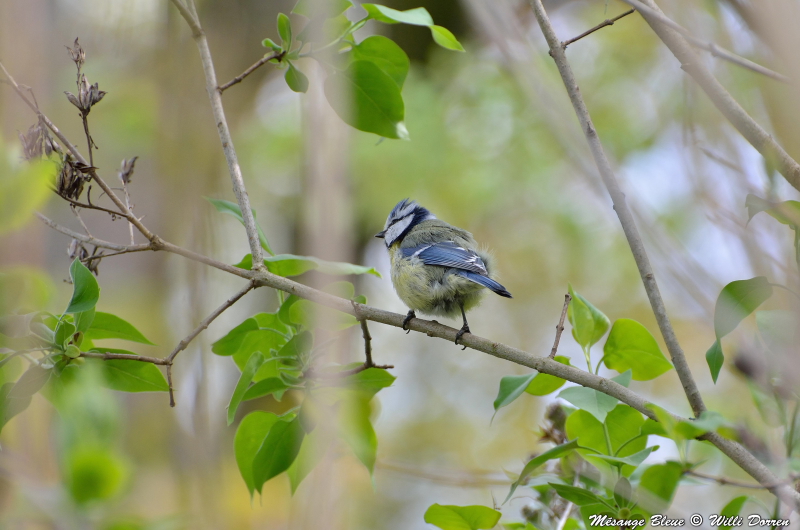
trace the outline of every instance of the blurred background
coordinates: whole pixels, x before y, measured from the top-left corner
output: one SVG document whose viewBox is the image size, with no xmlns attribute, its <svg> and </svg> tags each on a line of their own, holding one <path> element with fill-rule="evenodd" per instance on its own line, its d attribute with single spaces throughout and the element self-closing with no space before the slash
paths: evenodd
<svg viewBox="0 0 800 530">
<path fill-rule="evenodd" d="M 386 140 L 348 128 L 330 110 L 321 91 L 322 71 L 306 58 L 311 88 L 306 96 L 289 91 L 279 71 L 267 65 L 223 94 L 224 103 L 253 207 L 276 253 L 306 254 L 376 267 L 384 277 L 360 276 L 354 281 L 371 305 L 402 313 L 407 311 L 392 289 L 383 241 L 373 238 L 398 200 L 411 196 L 446 221 L 471 231 L 494 254 L 503 284 L 515 295 L 512 301 L 491 296 L 469 316 L 473 333 L 542 355 L 548 354 L 568 283 L 610 317 L 639 319 L 661 341 L 634 263 L 529 5 L 522 0 L 389 0 L 385 4 L 398 9 L 426 6 L 436 23 L 452 30 L 468 51 L 460 55 L 435 47 L 426 28 L 369 24 L 356 36 L 384 33 L 397 41 L 413 61 L 403 93 L 410 141 Z M 543 411 L 555 398 L 525 396 L 490 420 L 500 377 L 527 372 L 522 367 L 441 341 L 372 323 L 376 362 L 395 364 L 396 384 L 379 394 L 375 422 L 380 446 L 374 478 L 350 455 L 315 471 L 292 499 L 285 474 L 273 479 L 252 502 L 236 467 L 224 410 L 239 373 L 232 361 L 212 355 L 209 345 L 250 314 L 275 309 L 275 294 L 261 288 L 218 319 L 179 358 L 174 368 L 177 408 L 162 394 L 125 395 L 97 388 L 77 397 L 73 412 L 59 414 L 41 395 L 0 434 L 0 526 L 11 528 L 194 528 L 312 529 L 307 516 L 323 500 L 336 510 L 336 529 L 424 529 L 423 513 L 431 503 L 492 505 L 506 496 L 508 480 L 537 449 Z M 765 443 L 763 456 L 780 452 L 780 432 L 763 423 L 741 377 L 728 362 L 714 386 L 703 355 L 714 340 L 712 309 L 725 283 L 760 275 L 798 291 L 792 231 L 763 214 L 747 223 L 746 194 L 787 201 L 798 195 L 719 114 L 637 13 L 570 46 L 567 53 L 599 133 L 638 222 L 679 337 L 707 404 Z M 75 70 L 65 48 L 78 36 L 88 58 L 83 71 L 108 94 L 89 117 L 96 144 L 95 166 L 112 181 L 122 159 L 139 156 L 130 190 L 136 213 L 164 239 L 233 264 L 248 252 L 246 236 L 237 221 L 217 214 L 203 196 L 235 200 L 210 110 L 198 54 L 185 23 L 167 0 L 6 0 L 0 3 L 0 59 L 19 82 L 31 87 L 43 111 L 85 152 L 81 119 L 62 93 L 74 89 Z M 173 255 L 141 253 L 105 259 L 100 266 L 101 309 L 125 317 L 157 345 L 137 348 L 142 355 L 164 356 L 209 312 L 241 287 L 241 280 Z M 797 3 L 771 0 L 756 13 L 748 0 L 663 0 L 660 8 L 695 34 L 796 78 Z M 68 239 L 32 219 L 0 228 L 0 300 L 24 299 L 30 307 L 60 312 L 70 298 Z M 292 10 L 292 0 L 198 2 L 220 82 L 233 78 L 263 55 L 262 38 L 277 38 L 276 15 Z M 796 89 L 705 55 L 701 55 L 733 96 L 797 158 L 800 151 Z M 64 471 L 63 446 L 92 430 L 102 431 L 112 476 L 104 499 L 88 503 L 76 496 Z M 629 9 L 618 0 L 545 2 L 562 41 Z M 0 156 L 6 169 L 21 164 L 18 135 L 36 120 L 7 85 L 0 85 Z M 682 486 L 671 511 L 677 516 L 721 508 L 738 490 L 697 483 Z M 681 415 L 690 411 L 672 371 L 653 383 L 633 383 L 632 389 Z M 128 227 L 97 212 L 84 212 L 84 220 L 95 237 L 126 243 Z M 707 458 L 704 471 L 740 479 L 749 478 L 718 454 L 697 446 L 693 458 Z M 46 215 L 79 231 L 80 223 L 56 195 L 41 208 Z M 753 345 L 752 318 L 724 346 L 729 360 Z M 582 351 L 567 333 L 558 352 L 584 368 Z M 503 508 L 506 520 L 517 520 L 526 500 L 524 490 Z M 361 359 L 360 332 L 353 328 L 344 361 Z M 789 309 L 792 296 L 780 289 L 763 308 Z M 287 410 L 292 401 L 254 401 L 248 409 Z M 666 440 L 648 463 L 677 456 L 674 444 Z"/>
</svg>

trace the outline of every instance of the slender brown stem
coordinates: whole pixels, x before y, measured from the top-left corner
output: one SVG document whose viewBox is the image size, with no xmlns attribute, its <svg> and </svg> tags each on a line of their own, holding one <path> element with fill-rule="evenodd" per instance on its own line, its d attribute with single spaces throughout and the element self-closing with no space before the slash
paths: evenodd
<svg viewBox="0 0 800 530">
<path fill-rule="evenodd" d="M 556 327 L 556 333 L 554 343 L 549 356 L 550 359 L 553 359 L 556 355 L 561 336 L 564 330 L 564 322 L 567 314 L 568 308 L 572 298 L 568 292 L 565 296 L 564 304 L 558 325 Z"/>
<path fill-rule="evenodd" d="M 72 205 L 80 208 L 87 209 L 96 210 L 108 213 L 108 214 L 120 217 L 126 217 L 125 214 L 118 211 L 87 203 L 82 203 L 73 199 L 66 197 L 61 197 Z"/>
<path fill-rule="evenodd" d="M 192 332 L 179 342 L 179 343 L 166 359 L 168 363 L 172 363 L 177 355 L 186 348 L 191 341 L 204 330 L 220 315 L 227 309 L 233 305 L 241 298 L 251 290 L 258 286 L 253 279 L 247 285 L 227 300 L 202 321 Z"/>
<path fill-rule="evenodd" d="M 693 36 L 691 32 L 664 15 L 652 1 L 649 5 L 638 0 L 621 0 L 641 13 L 652 27 L 652 20 L 666 26 L 678 33 L 691 44 L 695 47 L 708 51 L 714 56 L 736 65 L 785 83 L 790 81 L 788 77 L 738 55 L 711 42 L 701 40 Z"/>
<path fill-rule="evenodd" d="M 123 245 L 99 239 L 92 236 L 83 234 L 76 232 L 53 221 L 37 211 L 35 215 L 47 225 L 57 231 L 82 242 L 94 245 L 98 247 L 118 251 L 121 253 L 134 252 L 149 250 L 159 250 L 153 243 L 131 245 Z"/>
<path fill-rule="evenodd" d="M 110 353 L 88 352 L 81 352 L 80 357 L 101 359 L 106 360 L 130 360 L 161 365 L 169 365 L 169 361 L 166 359 L 128 354 Z"/>
<path fill-rule="evenodd" d="M 724 477 L 720 477 L 699 472 L 692 470 L 687 470 L 683 473 L 699 478 L 709 480 L 721 485 L 725 485 L 751 489 L 767 489 L 771 487 L 784 486 L 794 483 L 797 479 L 797 477 L 792 477 L 783 481 L 780 481 L 774 484 L 768 485 L 756 484 L 729 479 Z"/>
<path fill-rule="evenodd" d="M 776 140 L 760 125 L 754 120 L 704 65 L 690 44 L 696 45 L 689 33 L 664 15 L 653 0 L 622 0 L 639 11 L 653 30 L 680 62 L 682 69 L 690 75 L 707 95 L 715 106 L 752 146 L 767 160 L 775 164 L 776 168 L 794 188 L 800 190 L 800 166 Z M 719 47 L 711 46 L 717 54 L 721 53 Z"/>
<path fill-rule="evenodd" d="M 218 91 L 221 93 L 232 86 L 241 82 L 248 76 L 256 70 L 271 60 L 276 59 L 280 62 L 286 53 L 286 51 L 282 51 L 265 56 L 245 70 L 245 71 L 228 82 L 218 87 Z"/>
<path fill-rule="evenodd" d="M 601 23 L 581 34 L 577 36 L 562 43 L 562 47 L 565 49 L 569 45 L 599 30 L 603 28 L 614 24 L 618 20 L 635 12 L 635 9 L 631 9 L 625 12 L 618 16 L 611 19 L 607 19 Z"/>
</svg>

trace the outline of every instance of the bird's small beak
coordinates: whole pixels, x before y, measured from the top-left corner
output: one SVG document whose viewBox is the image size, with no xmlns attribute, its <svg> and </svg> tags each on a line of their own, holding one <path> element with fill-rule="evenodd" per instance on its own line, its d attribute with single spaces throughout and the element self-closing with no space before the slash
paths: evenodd
<svg viewBox="0 0 800 530">
<path fill-rule="evenodd" d="M 385 230 L 375 234 L 376 239 L 377 238 L 384 238 L 385 236 L 386 231 Z"/>
</svg>

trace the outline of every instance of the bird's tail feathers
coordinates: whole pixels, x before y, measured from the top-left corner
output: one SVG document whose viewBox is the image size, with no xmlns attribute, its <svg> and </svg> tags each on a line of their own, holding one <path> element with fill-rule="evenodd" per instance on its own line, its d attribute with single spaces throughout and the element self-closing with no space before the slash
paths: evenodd
<svg viewBox="0 0 800 530">
<path fill-rule="evenodd" d="M 465 278 L 473 282 L 483 286 L 491 290 L 502 297 L 512 298 L 512 295 L 501 284 L 487 276 L 482 275 L 468 271 L 462 270 L 456 270 L 455 272 Z"/>
</svg>

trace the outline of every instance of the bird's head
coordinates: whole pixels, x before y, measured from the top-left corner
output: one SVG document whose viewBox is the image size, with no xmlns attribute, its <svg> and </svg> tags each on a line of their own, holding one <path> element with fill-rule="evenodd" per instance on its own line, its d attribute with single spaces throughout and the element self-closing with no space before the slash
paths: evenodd
<svg viewBox="0 0 800 530">
<path fill-rule="evenodd" d="M 388 249 L 393 244 L 402 240 L 409 231 L 416 225 L 423 221 L 430 219 L 436 219 L 436 217 L 425 208 L 408 199 L 403 199 L 395 206 L 389 215 L 385 224 L 384 229 L 374 237 L 383 238 Z"/>
</svg>

